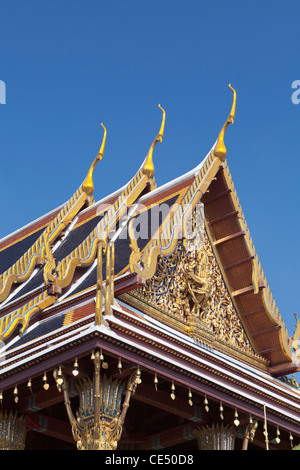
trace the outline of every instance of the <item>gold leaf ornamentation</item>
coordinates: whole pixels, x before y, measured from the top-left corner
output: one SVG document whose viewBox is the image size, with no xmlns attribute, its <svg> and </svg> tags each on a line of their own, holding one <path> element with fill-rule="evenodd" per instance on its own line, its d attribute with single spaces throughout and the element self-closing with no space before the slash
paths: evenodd
<svg viewBox="0 0 300 470">
<path fill-rule="evenodd" d="M 183 243 L 179 242 L 173 254 L 168 257 L 159 256 L 156 271 L 152 278 L 147 281 L 145 285 L 136 290 L 134 295 L 145 302 L 150 304 L 168 316 L 187 327 L 192 327 L 192 331 L 203 330 L 208 332 L 221 341 L 236 348 L 241 349 L 245 352 L 253 353 L 253 351 L 234 306 L 225 284 L 207 236 L 206 231 L 202 234 L 203 242 L 197 245 L 197 238 L 193 246 L 189 243 L 188 252 L 184 247 Z"/>
</svg>

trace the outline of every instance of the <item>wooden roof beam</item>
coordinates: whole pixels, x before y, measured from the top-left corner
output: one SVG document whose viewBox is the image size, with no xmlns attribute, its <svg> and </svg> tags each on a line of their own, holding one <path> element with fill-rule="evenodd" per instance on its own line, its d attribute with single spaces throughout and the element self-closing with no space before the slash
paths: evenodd
<svg viewBox="0 0 300 470">
<path fill-rule="evenodd" d="M 225 266 L 225 270 L 229 270 L 237 266 L 239 266 L 253 260 L 254 258 L 254 256 L 251 256 L 244 258 L 240 260 L 234 262 Z"/>
<path fill-rule="evenodd" d="M 300 371 L 300 367 L 291 362 L 287 362 L 274 366 L 270 367 L 269 370 L 270 374 L 273 376 L 279 377 Z"/>
<path fill-rule="evenodd" d="M 243 317 L 247 317 L 252 315 L 259 314 L 265 312 L 265 310 L 266 310 L 264 306 L 262 307 L 261 307 L 251 310 L 247 312 L 242 312 Z"/>
<path fill-rule="evenodd" d="M 252 338 L 253 337 L 256 337 L 269 334 L 279 330 L 281 329 L 281 326 L 279 325 L 275 325 L 271 327 L 266 329 L 261 330 L 254 332 L 251 333 Z"/>
<path fill-rule="evenodd" d="M 74 443 L 74 439 L 72 435 L 71 427 L 69 422 L 60 420 L 54 418 L 40 413 L 37 413 L 29 417 L 31 421 L 32 430 L 63 441 Z M 33 426 L 36 424 L 36 427 Z"/>
<path fill-rule="evenodd" d="M 245 287 L 232 292 L 231 293 L 232 296 L 235 297 L 242 295 L 247 294 L 251 292 L 254 292 L 254 286 L 252 285 Z M 263 284 L 259 283 L 259 288 L 261 288 L 266 287 Z"/>
<path fill-rule="evenodd" d="M 231 241 L 239 237 L 244 236 L 245 236 L 245 232 L 244 231 L 240 231 L 238 232 L 237 232 L 222 238 L 217 240 L 213 242 L 215 247 L 226 242 Z"/>
<path fill-rule="evenodd" d="M 236 211 L 231 211 L 233 212 L 227 213 L 210 221 L 209 222 L 210 225 L 213 225 L 220 222 L 237 215 L 240 212 Z"/>
<path fill-rule="evenodd" d="M 205 205 L 209 204 L 216 201 L 217 200 L 230 194 L 231 193 L 231 189 L 228 189 L 220 193 L 213 197 L 207 198 L 207 200 L 205 200 Z"/>
<path fill-rule="evenodd" d="M 148 437 L 145 443 L 145 450 L 157 450 L 166 448 L 181 444 L 188 441 L 193 440 L 197 440 L 193 433 L 193 431 L 196 426 L 190 423 L 173 428 L 173 429 L 166 430 Z"/>
<path fill-rule="evenodd" d="M 47 390 L 41 390 L 40 392 L 20 398 L 19 403 L 19 409 L 20 413 L 30 413 L 39 412 L 39 411 L 64 401 L 64 395 L 58 391 L 56 385 L 51 387 Z M 71 392 L 71 397 L 77 395 L 74 381 L 70 381 L 69 384 Z"/>
</svg>

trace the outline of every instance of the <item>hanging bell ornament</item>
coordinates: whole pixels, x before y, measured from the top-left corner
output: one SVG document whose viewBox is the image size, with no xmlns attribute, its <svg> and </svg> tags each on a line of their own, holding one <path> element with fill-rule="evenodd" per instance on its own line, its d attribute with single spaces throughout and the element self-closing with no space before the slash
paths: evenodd
<svg viewBox="0 0 300 470">
<path fill-rule="evenodd" d="M 27 386 L 30 390 L 31 393 L 33 393 L 32 390 L 32 386 L 31 379 L 29 379 L 27 385 Z"/>
<path fill-rule="evenodd" d="M 154 381 L 154 385 L 156 392 L 157 390 L 158 380 L 157 375 L 155 372 Z"/>
<path fill-rule="evenodd" d="M 47 375 L 48 374 L 44 373 L 43 380 L 44 384 L 43 382 L 43 386 L 44 390 L 48 390 L 49 389 L 49 385 L 47 381 Z"/>
<path fill-rule="evenodd" d="M 137 369 L 137 374 L 136 383 L 139 384 L 142 382 L 141 375 L 141 371 L 139 367 L 139 365 Z"/>
<path fill-rule="evenodd" d="M 280 437 L 280 432 L 278 426 L 277 429 L 275 441 L 278 445 L 280 442 L 281 441 L 279 435 Z"/>
<path fill-rule="evenodd" d="M 205 396 L 204 400 L 204 404 L 206 412 L 208 412 L 209 411 L 208 400 L 206 396 Z"/>
<path fill-rule="evenodd" d="M 18 403 L 19 398 L 18 397 L 18 389 L 16 385 L 13 392 L 14 396 L 14 399 L 15 403 Z"/>
<path fill-rule="evenodd" d="M 102 361 L 102 368 L 104 369 L 108 369 L 108 364 L 105 360 L 104 362 L 104 357 L 102 352 L 102 348 L 100 351 L 100 361 Z"/>
<path fill-rule="evenodd" d="M 235 412 L 234 417 L 235 417 L 234 422 L 235 426 L 239 426 L 240 422 L 238 418 L 238 413 L 236 409 L 235 408 Z"/>
<path fill-rule="evenodd" d="M 188 398 L 189 398 L 188 402 L 190 406 L 193 406 L 192 395 L 191 389 L 189 387 Z"/>
<path fill-rule="evenodd" d="M 78 362 L 77 358 L 75 358 L 74 364 L 72 372 L 73 376 L 75 376 L 76 377 L 79 373 L 79 369 Z"/>
<path fill-rule="evenodd" d="M 175 388 L 174 381 L 172 381 L 171 389 L 171 393 L 170 395 L 172 400 L 176 399 L 175 398 Z"/>
<path fill-rule="evenodd" d="M 220 417 L 223 421 L 224 418 L 223 411 L 224 411 L 223 406 L 221 401 L 220 403 L 220 407 L 219 408 L 220 413 Z"/>
<path fill-rule="evenodd" d="M 122 365 L 121 358 L 119 358 L 118 365 L 118 367 L 117 365 L 120 375 L 122 370 Z"/>
<path fill-rule="evenodd" d="M 63 384 L 63 380 L 61 366 L 59 366 L 59 368 L 56 381 L 57 385 L 60 386 Z"/>
</svg>

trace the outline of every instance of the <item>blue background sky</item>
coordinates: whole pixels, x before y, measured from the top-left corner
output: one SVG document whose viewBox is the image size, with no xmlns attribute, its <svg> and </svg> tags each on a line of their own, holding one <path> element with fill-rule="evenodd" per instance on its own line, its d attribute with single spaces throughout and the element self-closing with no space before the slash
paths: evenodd
<svg viewBox="0 0 300 470">
<path fill-rule="evenodd" d="M 230 110 L 233 95 L 227 87 L 230 82 L 237 91 L 237 111 L 234 126 L 229 126 L 225 138 L 230 169 L 252 237 L 280 312 L 291 335 L 296 327 L 293 312 L 299 313 L 299 188 L 300 106 L 292 103 L 292 82 L 300 78 L 299 1 L 227 1 L 203 2 L 199 0 L 105 1 L 99 0 L 21 1 L 0 2 L 0 79 L 6 83 L 6 105 L 0 105 L 0 149 L 1 161 L 0 184 L 1 201 L 0 216 L 0 239 L 65 202 L 79 186 L 99 149 L 103 134 L 101 122 L 107 127 L 107 142 L 104 158 L 94 172 L 95 198 L 99 199 L 123 185 L 136 173 L 160 127 L 161 113 L 157 106 L 159 102 L 166 109 L 166 125 L 163 143 L 156 147 L 154 157 L 157 181 L 160 185 L 194 168 L 211 148 Z"/>
</svg>

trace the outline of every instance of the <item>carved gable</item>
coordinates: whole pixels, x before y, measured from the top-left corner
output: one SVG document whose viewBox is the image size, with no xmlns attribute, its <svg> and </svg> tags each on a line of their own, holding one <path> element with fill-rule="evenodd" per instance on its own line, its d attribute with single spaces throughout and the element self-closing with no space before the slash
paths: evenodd
<svg viewBox="0 0 300 470">
<path fill-rule="evenodd" d="M 196 339 L 204 338 L 218 341 L 246 353 L 253 354 L 253 350 L 247 337 L 223 279 L 205 229 L 191 241 L 178 242 L 177 247 L 173 254 L 168 257 L 158 257 L 156 274 L 132 294 L 139 302 L 139 308 L 144 304 L 151 306 L 151 315 L 158 316 L 161 320 L 183 329 Z"/>
</svg>

